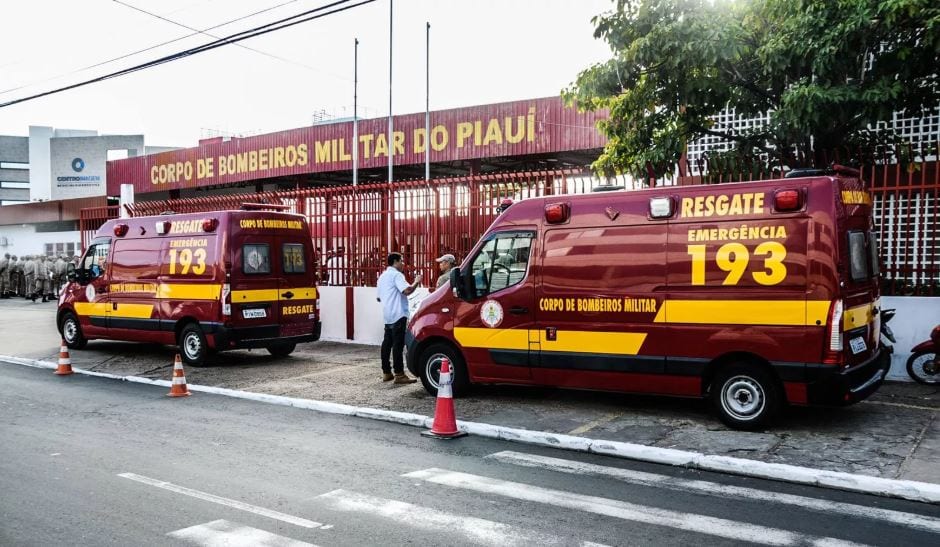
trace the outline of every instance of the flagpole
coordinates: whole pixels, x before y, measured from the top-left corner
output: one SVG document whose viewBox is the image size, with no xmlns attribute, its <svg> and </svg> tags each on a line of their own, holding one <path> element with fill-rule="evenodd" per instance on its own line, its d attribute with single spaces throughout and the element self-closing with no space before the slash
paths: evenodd
<svg viewBox="0 0 940 547">
<path fill-rule="evenodd" d="M 393 238 L 392 227 L 393 229 L 392 215 L 393 193 L 392 189 L 393 179 L 393 153 L 394 149 L 393 138 L 393 105 L 392 101 L 393 63 L 393 0 L 389 0 L 389 101 L 388 124 L 387 150 L 388 170 L 388 187 L 386 223 L 387 233 L 387 253 L 393 252 L 392 246 Z"/>
<path fill-rule="evenodd" d="M 358 38 L 354 38 L 354 96 L 353 106 L 354 112 L 352 146 L 353 154 L 352 158 L 353 164 L 353 186 L 357 188 L 358 182 L 358 124 L 357 103 L 358 81 L 358 47 L 359 43 Z"/>
<path fill-rule="evenodd" d="M 355 278 L 349 279 L 352 285 L 358 285 L 358 278 L 361 273 L 361 263 L 359 254 L 358 229 L 359 220 L 358 209 L 358 197 L 357 193 L 358 181 L 358 106 L 357 102 L 358 90 L 358 38 L 354 38 L 354 69 L 353 134 L 352 138 L 353 164 L 353 191 L 351 227 L 352 231 L 349 251 L 351 256 L 347 257 L 346 264 L 354 267 L 357 274 Z"/>
</svg>

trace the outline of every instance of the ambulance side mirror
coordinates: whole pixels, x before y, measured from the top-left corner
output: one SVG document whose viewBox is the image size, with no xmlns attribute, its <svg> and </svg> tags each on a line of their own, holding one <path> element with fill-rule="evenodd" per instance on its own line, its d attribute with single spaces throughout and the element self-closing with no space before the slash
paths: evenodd
<svg viewBox="0 0 940 547">
<path fill-rule="evenodd" d="M 76 282 L 78 278 L 74 263 L 68 263 L 67 266 L 66 277 L 69 282 Z"/>
</svg>

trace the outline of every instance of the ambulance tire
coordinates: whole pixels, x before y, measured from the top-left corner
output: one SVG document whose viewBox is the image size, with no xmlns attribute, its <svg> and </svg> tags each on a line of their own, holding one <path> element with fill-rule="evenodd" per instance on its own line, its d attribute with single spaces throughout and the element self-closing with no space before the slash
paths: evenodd
<svg viewBox="0 0 940 547">
<path fill-rule="evenodd" d="M 433 396 L 437 396 L 438 381 L 442 358 L 446 357 L 450 362 L 453 382 L 452 387 L 452 392 L 455 397 L 467 394 L 470 388 L 470 382 L 465 361 L 459 351 L 449 344 L 443 343 L 434 343 L 423 350 L 420 355 L 419 364 L 419 373 L 422 384 L 428 393 Z"/>
<path fill-rule="evenodd" d="M 199 325 L 195 323 L 187 323 L 180 332 L 177 343 L 180 353 L 183 362 L 190 366 L 200 367 L 205 365 L 209 353 L 206 339 Z"/>
<path fill-rule="evenodd" d="M 280 358 L 289 356 L 296 348 L 296 343 L 276 343 L 267 346 L 266 349 L 272 356 Z"/>
<path fill-rule="evenodd" d="M 72 312 L 66 312 L 63 316 L 60 327 L 61 334 L 69 349 L 83 349 L 87 344 L 87 340 L 83 335 L 78 318 Z"/>
<path fill-rule="evenodd" d="M 711 398 L 722 422 L 733 429 L 742 430 L 757 430 L 769 424 L 779 412 L 781 399 L 777 381 L 769 372 L 755 364 L 733 363 L 722 368 L 713 379 L 710 391 Z"/>
</svg>

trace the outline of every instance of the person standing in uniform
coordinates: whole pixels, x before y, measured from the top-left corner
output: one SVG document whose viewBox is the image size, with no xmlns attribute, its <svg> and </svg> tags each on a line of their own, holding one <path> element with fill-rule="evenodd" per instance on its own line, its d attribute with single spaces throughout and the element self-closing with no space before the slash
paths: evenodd
<svg viewBox="0 0 940 547">
<path fill-rule="evenodd" d="M 379 277 L 377 286 L 378 298 L 383 307 L 384 335 L 381 351 L 381 365 L 385 382 L 394 380 L 394 384 L 409 384 L 418 381 L 404 374 L 404 362 L 403 355 L 405 331 L 408 315 L 408 297 L 419 285 L 423 275 L 418 273 L 413 284 L 408 284 L 403 273 L 403 259 L 401 253 L 390 253 L 387 259 L 387 268 Z"/>
<path fill-rule="evenodd" d="M 28 255 L 24 257 L 24 280 L 25 278 L 24 290 L 25 298 L 35 301 L 34 290 L 36 266 L 31 256 Z"/>
<path fill-rule="evenodd" d="M 34 286 L 33 290 L 36 298 L 43 297 L 44 279 L 46 272 L 43 255 L 36 255 L 33 261 L 35 265 L 35 271 Z M 44 303 L 45 299 L 42 300 Z"/>
<path fill-rule="evenodd" d="M 48 256 L 43 256 L 43 267 L 44 271 L 42 288 L 43 302 L 54 301 L 53 295 L 54 263 L 53 259 Z"/>
<path fill-rule="evenodd" d="M 9 298 L 10 280 L 10 253 L 5 253 L 3 257 L 0 257 L 0 298 Z"/>
<path fill-rule="evenodd" d="M 440 271 L 436 286 L 436 288 L 439 288 L 450 279 L 450 270 L 456 266 L 456 257 L 452 254 L 446 254 L 436 259 Z"/>
<path fill-rule="evenodd" d="M 11 257 L 10 269 L 11 271 L 11 292 L 13 296 L 19 296 L 22 289 L 22 264 L 15 255 Z"/>
<path fill-rule="evenodd" d="M 53 282 L 54 296 L 56 300 L 61 292 L 62 285 L 66 282 L 67 263 L 67 257 L 65 254 L 61 254 L 55 262 L 54 265 L 54 273 Z"/>
</svg>

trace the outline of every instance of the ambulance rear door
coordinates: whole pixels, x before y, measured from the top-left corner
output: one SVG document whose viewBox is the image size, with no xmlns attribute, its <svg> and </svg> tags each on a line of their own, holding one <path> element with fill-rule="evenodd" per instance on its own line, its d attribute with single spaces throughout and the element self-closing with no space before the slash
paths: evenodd
<svg viewBox="0 0 940 547">
<path fill-rule="evenodd" d="M 242 230 L 241 236 L 233 239 L 231 246 L 232 256 L 231 297 L 232 311 L 231 320 L 234 327 L 240 330 L 242 339 L 276 338 L 279 334 L 279 324 L 280 316 L 278 304 L 280 286 L 279 273 L 274 269 L 279 255 L 276 237 L 269 235 L 260 235 Z"/>
<path fill-rule="evenodd" d="M 280 273 L 278 294 L 280 318 L 280 336 L 287 337 L 308 335 L 312 333 L 317 316 L 317 291 L 314 281 L 314 270 L 310 261 L 312 248 L 309 237 L 301 235 L 296 236 L 280 236 L 275 239 L 278 245 Z"/>
</svg>

